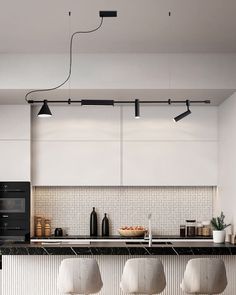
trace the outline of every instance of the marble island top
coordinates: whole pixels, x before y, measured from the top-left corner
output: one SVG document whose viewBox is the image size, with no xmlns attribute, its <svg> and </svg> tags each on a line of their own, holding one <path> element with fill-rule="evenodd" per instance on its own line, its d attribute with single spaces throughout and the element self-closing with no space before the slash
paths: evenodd
<svg viewBox="0 0 236 295">
<path fill-rule="evenodd" d="M 115 237 L 103 241 L 100 239 L 91 242 L 91 240 L 82 237 L 80 242 L 77 236 L 74 240 L 70 237 L 70 241 L 68 244 L 68 237 L 59 242 L 58 240 L 52 243 L 50 238 L 45 242 L 36 241 L 36 242 L 27 244 L 23 243 L 3 243 L 0 246 L 0 255 L 236 255 L 236 246 L 228 243 L 222 244 L 215 244 L 211 241 L 206 240 L 186 239 L 184 240 L 171 237 L 164 239 L 163 236 L 158 238 L 154 236 L 152 247 L 148 247 L 148 241 L 146 241 L 142 238 L 136 239 L 122 239 L 117 242 Z"/>
</svg>

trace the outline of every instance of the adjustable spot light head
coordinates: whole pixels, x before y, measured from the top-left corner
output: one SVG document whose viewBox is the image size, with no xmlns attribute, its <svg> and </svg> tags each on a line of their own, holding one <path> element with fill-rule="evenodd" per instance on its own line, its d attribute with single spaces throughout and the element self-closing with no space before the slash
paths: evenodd
<svg viewBox="0 0 236 295">
<path fill-rule="evenodd" d="M 186 103 L 187 111 L 186 111 L 183 113 L 179 115 L 173 119 L 176 123 L 177 122 L 189 115 L 191 114 L 190 107 L 190 100 L 186 100 Z"/>
</svg>

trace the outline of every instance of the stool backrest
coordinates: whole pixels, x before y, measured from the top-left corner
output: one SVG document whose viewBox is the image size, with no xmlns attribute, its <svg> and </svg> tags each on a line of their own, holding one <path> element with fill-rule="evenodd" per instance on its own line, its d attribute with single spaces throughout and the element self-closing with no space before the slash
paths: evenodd
<svg viewBox="0 0 236 295">
<path fill-rule="evenodd" d="M 128 293 L 157 294 L 161 293 L 164 289 L 166 285 L 166 282 L 164 270 L 162 263 L 159 259 L 155 258 L 136 258 L 132 259 L 129 259 L 126 263 L 124 267 L 123 273 L 120 285 L 122 289 L 125 293 Z"/>
<path fill-rule="evenodd" d="M 227 285 L 227 279 L 225 266 L 224 262 L 220 259 L 214 258 L 195 258 L 197 259 L 192 259 L 188 261 L 181 286 L 181 287 L 186 293 L 193 294 L 218 294 L 222 293 L 225 289 Z"/>
<path fill-rule="evenodd" d="M 101 277 L 99 268 L 96 260 L 91 258 L 69 258 L 71 259 L 66 259 L 62 261 L 59 269 L 58 282 L 58 288 L 61 293 L 68 294 L 89 294 L 98 293 L 101 289 L 103 285 Z"/>
</svg>

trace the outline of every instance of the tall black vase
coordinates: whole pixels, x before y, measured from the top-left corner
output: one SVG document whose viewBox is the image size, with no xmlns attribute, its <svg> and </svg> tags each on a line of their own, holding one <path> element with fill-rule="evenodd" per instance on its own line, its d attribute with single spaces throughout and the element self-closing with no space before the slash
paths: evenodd
<svg viewBox="0 0 236 295">
<path fill-rule="evenodd" d="M 102 236 L 109 236 L 109 221 L 107 217 L 107 216 L 106 212 L 102 221 Z"/>
<path fill-rule="evenodd" d="M 93 210 L 90 215 L 90 236 L 97 236 L 97 214 L 95 210 L 95 207 L 93 207 Z"/>
</svg>

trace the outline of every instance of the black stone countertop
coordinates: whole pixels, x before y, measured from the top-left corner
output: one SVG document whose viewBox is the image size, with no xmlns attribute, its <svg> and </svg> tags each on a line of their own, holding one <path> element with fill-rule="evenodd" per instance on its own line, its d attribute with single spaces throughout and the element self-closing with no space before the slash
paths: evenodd
<svg viewBox="0 0 236 295">
<path fill-rule="evenodd" d="M 236 246 L 228 243 L 222 244 L 215 244 L 212 242 L 198 242 L 194 241 L 178 242 L 154 242 L 152 247 L 148 247 L 148 242 L 132 242 L 132 240 L 129 242 L 95 242 L 84 244 L 64 244 L 66 243 L 58 244 L 53 244 L 33 243 L 29 244 L 19 243 L 5 243 L 0 246 L 0 255 L 180 255 L 236 255 Z"/>
</svg>

